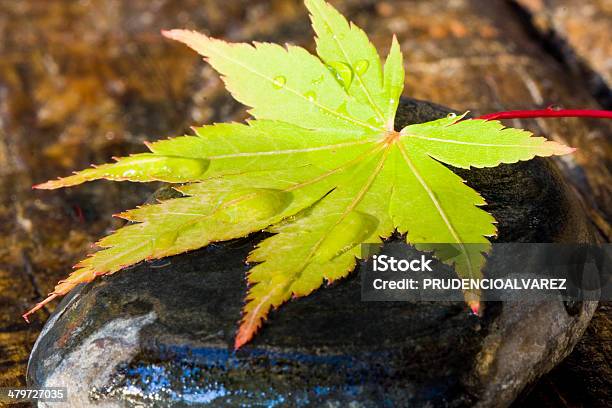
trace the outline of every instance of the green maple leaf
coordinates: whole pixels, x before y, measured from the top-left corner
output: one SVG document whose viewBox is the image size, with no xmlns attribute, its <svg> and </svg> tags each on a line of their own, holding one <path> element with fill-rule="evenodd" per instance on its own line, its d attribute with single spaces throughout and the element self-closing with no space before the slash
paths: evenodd
<svg viewBox="0 0 612 408">
<path fill-rule="evenodd" d="M 157 180 L 182 184 L 176 188 L 184 197 L 144 206 L 118 215 L 133 222 L 98 242 L 101 249 L 77 265 L 78 269 L 59 285 L 45 302 L 101 275 L 109 274 L 146 259 L 166 257 L 265 229 L 275 234 L 261 242 L 247 259 L 256 264 L 247 275 L 250 285 L 236 342 L 237 348 L 250 340 L 269 312 L 294 296 L 306 296 L 324 283 L 343 278 L 354 269 L 363 243 L 379 243 L 395 231 L 405 234 L 408 242 L 440 256 L 434 243 L 455 243 L 458 253 L 443 259 L 462 277 L 479 277 L 484 261 L 483 252 L 496 232 L 494 218 L 480 207 L 485 201 L 442 163 L 462 168 L 484 167 L 573 151 L 568 147 L 536 137 L 521 129 L 504 128 L 499 121 L 471 120 L 453 116 L 396 130 L 392 126 L 404 82 L 402 55 L 395 37 L 384 66 L 366 34 L 322 0 L 306 0 L 316 34 L 318 57 L 297 46 L 283 47 L 270 43 L 232 44 L 191 31 L 175 30 L 163 33 L 168 37 L 183 42 L 199 53 L 219 72 L 233 97 L 249 107 L 254 119 L 245 124 L 229 123 L 195 128 L 196 136 L 184 136 L 148 144 L 150 153 L 138 154 L 37 186 L 43 190 L 69 186 L 100 178 L 141 182 Z M 466 293 L 467 302 L 478 302 L 478 293 Z M 464 244 L 480 243 L 481 248 Z"/>
</svg>

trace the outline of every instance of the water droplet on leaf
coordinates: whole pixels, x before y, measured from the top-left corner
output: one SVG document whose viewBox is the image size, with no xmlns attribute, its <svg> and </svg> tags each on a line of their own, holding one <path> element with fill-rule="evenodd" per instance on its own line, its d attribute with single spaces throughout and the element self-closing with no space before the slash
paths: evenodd
<svg viewBox="0 0 612 408">
<path fill-rule="evenodd" d="M 155 168 L 151 169 L 151 176 L 161 178 L 171 178 L 176 181 L 196 179 L 204 173 L 208 167 L 208 160 L 171 157 L 166 157 L 163 165 L 159 165 Z"/>
<path fill-rule="evenodd" d="M 160 156 L 152 154 L 142 154 L 120 159 L 118 168 L 103 166 L 99 169 L 91 169 L 90 171 L 110 179 L 116 180 L 124 179 L 148 181 L 152 178 L 159 179 L 170 182 L 179 182 L 196 180 L 200 176 L 207 170 L 209 161 L 205 159 L 198 159 L 167 156 Z"/>
<path fill-rule="evenodd" d="M 355 71 L 357 75 L 362 76 L 368 70 L 369 66 L 369 61 L 365 60 L 360 60 L 356 62 L 355 67 Z"/>
<path fill-rule="evenodd" d="M 304 95 L 309 101 L 314 102 L 316 99 L 317 94 L 313 91 L 309 91 L 304 94 Z"/>
<path fill-rule="evenodd" d="M 292 193 L 279 190 L 271 189 L 245 189 L 228 195 L 222 204 L 217 216 L 224 221 L 232 223 L 251 222 L 254 220 L 261 220 L 269 218 L 283 211 L 289 205 L 293 198 Z"/>
<path fill-rule="evenodd" d="M 337 225 L 328 233 L 319 248 L 315 257 L 316 261 L 323 262 L 328 261 L 350 250 L 356 246 L 367 240 L 376 229 L 379 223 L 377 218 L 369 214 L 358 211 L 352 211 Z"/>
<path fill-rule="evenodd" d="M 338 62 L 333 62 L 328 65 L 330 69 L 340 83 L 347 89 L 351 86 L 353 78 L 353 71 L 351 67 L 345 63 L 337 61 Z"/>
<path fill-rule="evenodd" d="M 378 117 L 377 116 L 373 116 L 367 120 L 367 123 L 376 127 L 383 125 L 383 121 Z"/>
<path fill-rule="evenodd" d="M 280 89 L 284 87 L 287 81 L 286 77 L 282 76 L 276 76 L 274 79 L 273 85 L 275 89 Z"/>
</svg>

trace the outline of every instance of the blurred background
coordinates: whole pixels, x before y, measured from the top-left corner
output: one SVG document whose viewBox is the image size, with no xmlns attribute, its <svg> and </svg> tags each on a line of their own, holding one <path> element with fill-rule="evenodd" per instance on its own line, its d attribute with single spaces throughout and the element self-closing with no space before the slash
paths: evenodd
<svg viewBox="0 0 612 408">
<path fill-rule="evenodd" d="M 314 43 L 305 8 L 300 0 L 0 0 L 0 386 L 24 386 L 28 354 L 54 303 L 37 315 L 29 326 L 19 316 L 52 289 L 56 281 L 66 276 L 95 240 L 120 225 L 110 215 L 142 203 L 158 186 L 97 182 L 73 189 L 49 192 L 31 190 L 32 185 L 117 156 L 146 150 L 141 142 L 183 134 L 193 125 L 246 118 L 245 109 L 229 97 L 217 75 L 186 47 L 162 38 L 159 30 L 178 27 L 195 29 L 232 41 L 269 41 L 298 44 L 313 51 Z M 334 0 L 330 1 L 366 31 L 382 54 L 387 52 L 392 34 L 397 34 L 406 60 L 406 94 L 477 114 L 514 109 L 536 109 L 552 105 L 562 107 L 612 109 L 612 0 L 436 0 L 408 1 Z M 612 234 L 612 126 L 608 121 L 557 119 L 549 120 L 510 121 L 509 125 L 528 128 L 536 133 L 579 148 L 575 155 L 556 160 L 582 199 L 593 223 L 608 243 Z M 538 383 L 521 406 L 586 407 L 612 401 L 612 306 L 602 304 L 582 341 L 568 359 Z"/>
</svg>

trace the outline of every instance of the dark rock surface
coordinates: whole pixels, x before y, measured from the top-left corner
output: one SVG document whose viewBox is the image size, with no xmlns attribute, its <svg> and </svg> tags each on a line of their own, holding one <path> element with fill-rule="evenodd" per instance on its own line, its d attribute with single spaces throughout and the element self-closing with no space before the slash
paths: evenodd
<svg viewBox="0 0 612 408">
<path fill-rule="evenodd" d="M 515 408 L 552 408 L 561 406 L 568 407 L 609 408 L 612 397 L 612 302 L 601 302 L 585 333 L 570 355 L 559 365 L 540 380 L 536 386 L 526 391 L 524 396 L 516 401 Z"/>
<path fill-rule="evenodd" d="M 81 288 L 65 300 L 45 326 L 32 352 L 28 372 L 29 385 L 68 384 L 71 405 L 134 406 L 142 403 L 154 406 L 201 404 L 219 406 L 428 406 L 469 406 L 496 407 L 509 405 L 523 388 L 551 369 L 569 353 L 587 326 L 597 304 L 587 301 L 570 310 L 561 302 L 487 304 L 483 319 L 470 315 L 463 303 L 361 302 L 358 273 L 332 287 L 319 290 L 311 296 L 291 302 L 272 314 L 269 322 L 253 341 L 235 354 L 231 348 L 245 290 L 245 257 L 259 238 L 254 236 L 154 262 L 145 263 Z M 548 160 L 534 160 L 492 169 L 461 171 L 462 176 L 483 194 L 499 223 L 499 241 L 548 242 L 593 242 L 593 236 L 581 205 Z M 431 120 L 449 111 L 434 105 L 406 100 L 398 118 L 399 124 Z"/>
</svg>

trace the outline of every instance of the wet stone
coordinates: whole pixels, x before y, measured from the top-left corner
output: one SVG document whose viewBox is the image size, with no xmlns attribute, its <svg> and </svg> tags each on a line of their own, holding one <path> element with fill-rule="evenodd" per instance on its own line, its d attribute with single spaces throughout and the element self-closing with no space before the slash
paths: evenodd
<svg viewBox="0 0 612 408">
<path fill-rule="evenodd" d="M 257 235 L 212 246 L 190 253 L 141 264 L 82 287 L 64 299 L 46 325 L 32 352 L 27 375 L 29 386 L 68 385 L 71 406 L 130 407 L 145 404 L 149 406 L 334 406 L 374 407 L 383 406 L 496 407 L 509 405 L 522 391 L 562 360 L 572 349 L 584 331 L 597 305 L 591 301 L 569 306 L 552 301 L 527 304 L 487 303 L 482 319 L 470 314 L 464 303 L 361 302 L 359 271 L 333 286 L 321 289 L 308 297 L 291 301 L 275 312 L 254 340 L 235 353 L 232 346 L 246 288 L 244 259 L 262 237 Z M 582 208 L 550 161 L 540 159 L 492 168 L 457 172 L 484 196 L 499 224 L 499 242 L 590 242 L 595 241 Z M 408 99 L 402 101 L 397 127 L 439 118 L 453 112 L 437 105 Z"/>
</svg>

